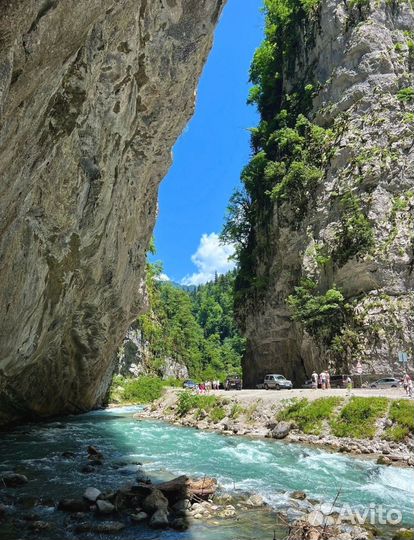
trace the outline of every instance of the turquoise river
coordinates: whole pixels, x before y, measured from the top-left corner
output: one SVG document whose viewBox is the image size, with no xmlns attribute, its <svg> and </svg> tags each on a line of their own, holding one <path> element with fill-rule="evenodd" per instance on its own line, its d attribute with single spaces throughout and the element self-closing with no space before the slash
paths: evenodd
<svg viewBox="0 0 414 540">
<path fill-rule="evenodd" d="M 13 540 L 23 538 L 62 539 L 99 538 L 90 534 L 75 535 L 67 517 L 55 509 L 52 502 L 64 497 L 80 497 L 87 486 L 94 486 L 103 491 L 116 488 L 133 481 L 141 463 L 154 482 L 182 474 L 201 477 L 205 475 L 217 477 L 221 490 L 240 494 L 258 492 L 276 512 L 289 508 L 289 493 L 295 490 L 304 490 L 310 498 L 331 503 L 340 490 L 337 506 L 348 503 L 361 509 L 381 505 L 384 510 L 397 509 L 403 513 L 403 525 L 412 526 L 414 499 L 414 473 L 413 469 L 380 466 L 369 460 L 363 460 L 300 445 L 268 440 L 256 440 L 172 426 L 160 422 L 132 419 L 137 409 L 132 407 L 99 411 L 46 423 L 25 425 L 0 435 L 0 472 L 13 470 L 24 474 L 30 479 L 27 484 L 19 488 L 0 489 L 0 502 L 11 508 L 25 507 L 43 519 L 54 522 L 54 532 L 45 532 L 39 538 L 18 525 L 0 524 L 0 540 Z M 136 525 L 110 537 L 123 539 L 202 540 L 217 540 L 257 538 L 273 540 L 274 514 L 265 518 L 257 510 L 249 512 L 246 518 L 250 526 L 239 520 L 218 524 L 198 522 L 185 532 L 167 531 L 160 532 Z M 94 445 L 102 451 L 105 457 L 105 465 L 92 474 L 83 474 L 80 469 L 86 461 L 86 445 Z M 62 452 L 74 452 L 74 456 L 68 458 L 62 457 Z"/>
</svg>

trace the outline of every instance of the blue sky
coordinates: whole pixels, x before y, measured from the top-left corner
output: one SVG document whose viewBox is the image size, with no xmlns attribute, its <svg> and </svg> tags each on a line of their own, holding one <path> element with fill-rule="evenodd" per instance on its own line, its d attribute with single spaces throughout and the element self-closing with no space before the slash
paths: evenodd
<svg viewBox="0 0 414 540">
<path fill-rule="evenodd" d="M 263 0 L 228 0 L 215 35 L 214 45 L 199 85 L 196 112 L 174 148 L 174 162 L 160 189 L 159 204 L 159 215 L 155 233 L 157 252 L 155 259 L 163 261 L 165 274 L 172 280 L 189 284 L 197 284 L 207 281 L 217 270 L 220 274 L 230 268 L 227 258 L 232 251 L 231 246 L 220 246 L 217 236 L 221 230 L 228 201 L 234 189 L 239 183 L 241 169 L 248 161 L 250 152 L 248 128 L 257 124 L 257 114 L 254 108 L 246 104 L 249 86 L 248 81 L 249 68 L 255 50 L 263 38 L 263 15 L 260 10 Z"/>
</svg>

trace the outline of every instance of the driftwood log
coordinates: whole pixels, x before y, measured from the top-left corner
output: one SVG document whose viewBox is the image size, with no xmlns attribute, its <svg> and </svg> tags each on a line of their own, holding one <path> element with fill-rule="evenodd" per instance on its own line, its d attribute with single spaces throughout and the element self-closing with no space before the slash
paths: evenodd
<svg viewBox="0 0 414 540">
<path fill-rule="evenodd" d="M 217 488 L 217 480 L 213 478 L 192 479 L 184 475 L 155 486 L 158 489 L 163 492 L 166 497 L 170 500 L 172 499 L 179 500 L 177 499 L 187 498 L 191 499 L 196 498 L 206 499 L 215 493 Z"/>
</svg>

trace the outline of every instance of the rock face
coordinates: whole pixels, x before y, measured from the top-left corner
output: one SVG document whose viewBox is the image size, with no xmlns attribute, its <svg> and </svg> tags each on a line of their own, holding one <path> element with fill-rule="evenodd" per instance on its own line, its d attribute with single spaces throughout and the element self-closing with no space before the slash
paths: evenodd
<svg viewBox="0 0 414 540">
<path fill-rule="evenodd" d="M 120 0 L 20 0 L 16 2 L 0 1 L 0 260 L 1 289 L 0 310 L 0 421 L 86 410 L 103 402 L 112 373 L 115 353 L 131 322 L 145 305 L 144 274 L 146 253 L 156 214 L 158 185 L 171 164 L 171 148 L 193 112 L 196 83 L 212 43 L 212 34 L 224 0 Z"/>
<path fill-rule="evenodd" d="M 131 377 L 137 377 L 141 375 L 149 375 L 153 374 L 153 363 L 155 359 L 160 360 L 159 356 L 155 358 L 150 346 L 143 338 L 142 332 L 136 323 L 130 327 L 118 352 L 118 357 L 116 367 L 116 372 L 122 376 Z M 175 359 L 170 357 L 163 357 L 159 366 L 157 375 L 159 375 L 164 379 L 172 378 L 183 379 L 188 379 L 189 375 L 187 367 Z"/>
<path fill-rule="evenodd" d="M 314 190 L 306 190 L 300 216 L 287 195 L 266 204 L 254 200 L 259 208 L 250 239 L 251 252 L 256 251 L 253 264 L 255 278 L 262 288 L 246 294 L 238 307 L 238 317 L 248 339 L 247 352 L 244 362 L 244 383 L 250 386 L 262 381 L 266 373 L 281 373 L 297 382 L 328 366 L 339 373 L 354 372 L 357 362 L 361 360 L 364 374 L 402 373 L 397 351 L 407 351 L 412 359 L 414 335 L 413 215 L 414 201 L 414 76 L 414 15 L 409 2 L 343 2 L 339 0 L 322 0 L 317 12 L 298 25 L 298 37 L 293 70 L 282 73 L 282 92 L 288 94 L 299 87 L 313 90 L 310 113 L 306 116 L 317 126 L 331 130 L 329 156 L 325 158 L 322 177 Z M 331 319 L 342 318 L 344 323 L 329 343 L 311 332 L 303 321 L 294 318 L 287 300 L 304 278 L 311 280 L 320 296 L 336 286 L 344 298 L 341 310 Z M 359 235 L 367 248 L 358 252 Z"/>
</svg>

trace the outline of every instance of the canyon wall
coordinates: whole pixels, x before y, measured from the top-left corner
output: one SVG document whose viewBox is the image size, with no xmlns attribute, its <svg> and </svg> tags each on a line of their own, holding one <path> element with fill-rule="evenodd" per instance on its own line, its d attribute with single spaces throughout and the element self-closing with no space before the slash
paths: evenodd
<svg viewBox="0 0 414 540">
<path fill-rule="evenodd" d="M 268 13 L 268 35 L 273 35 L 256 58 L 252 70 L 252 81 L 257 84 L 250 97 L 259 104 L 261 123 L 253 132 L 252 143 L 255 154 L 242 176 L 247 192 L 250 232 L 241 251 L 241 267 L 238 280 L 238 318 L 248 340 L 244 366 L 245 385 L 261 383 L 266 373 L 282 373 L 299 384 L 313 372 L 329 367 L 338 373 L 355 373 L 357 364 L 361 361 L 364 376 L 402 373 L 403 367 L 398 361 L 398 351 L 406 351 L 412 361 L 414 334 L 413 214 L 414 202 L 414 13 L 410 1 L 321 0 L 306 3 L 307 9 L 297 7 L 290 13 Z"/>
<path fill-rule="evenodd" d="M 15 2 L 0 1 L 0 400 L 0 424 L 22 418 L 33 418 L 86 410 L 103 403 L 112 374 L 116 352 L 131 322 L 145 308 L 145 258 L 156 215 L 158 186 L 171 164 L 171 149 L 193 112 L 197 82 L 212 43 L 212 36 L 224 0 L 19 0 Z"/>
</svg>

